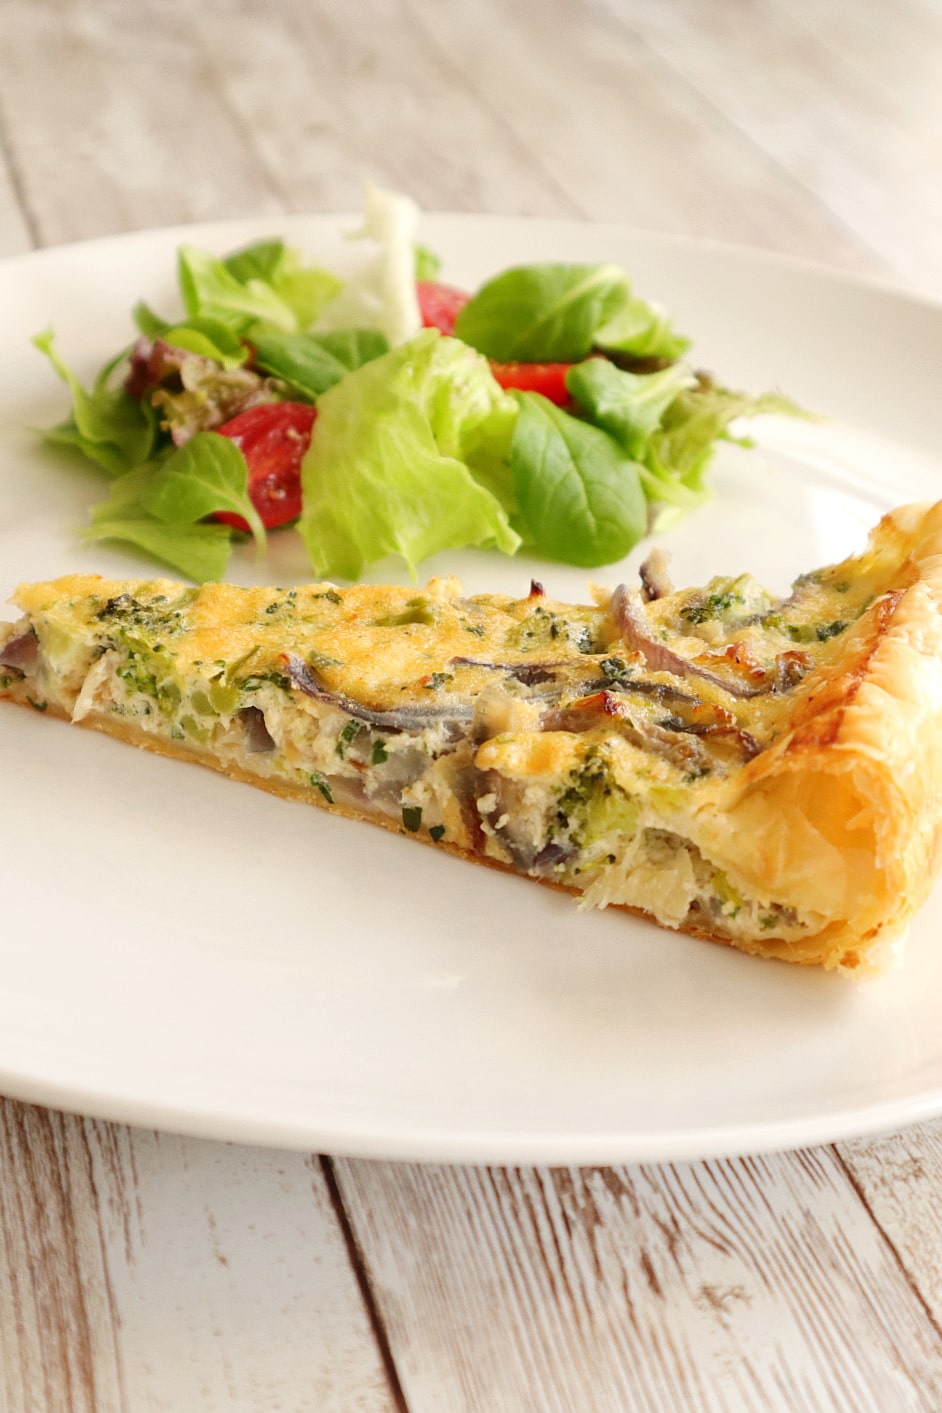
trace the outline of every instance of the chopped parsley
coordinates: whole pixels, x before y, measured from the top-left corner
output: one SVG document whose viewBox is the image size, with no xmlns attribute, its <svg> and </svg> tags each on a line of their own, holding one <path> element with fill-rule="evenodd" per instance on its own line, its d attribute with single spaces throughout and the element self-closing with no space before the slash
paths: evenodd
<svg viewBox="0 0 942 1413">
<path fill-rule="evenodd" d="M 408 831 L 415 833 L 420 829 L 422 818 L 422 811 L 421 807 L 416 807 L 404 806 L 402 810 L 402 820 L 405 827 Z"/>
<path fill-rule="evenodd" d="M 342 759 L 344 758 L 346 746 L 352 743 L 363 728 L 363 723 L 351 718 L 342 730 L 336 744 L 335 749 L 337 755 Z"/>
<path fill-rule="evenodd" d="M 786 624 L 785 629 L 791 641 L 804 643 L 816 641 L 823 642 L 827 641 L 843 632 L 850 625 L 844 620 L 835 620 L 830 623 L 808 624 Z"/>
<path fill-rule="evenodd" d="M 328 804 L 334 804 L 333 796 L 328 782 L 320 772 L 314 772 L 310 778 L 311 785 L 319 791 Z"/>
<path fill-rule="evenodd" d="M 630 674 L 630 669 L 624 660 L 616 656 L 603 659 L 600 665 L 604 676 L 614 682 L 621 680 Z"/>
<path fill-rule="evenodd" d="M 384 741 L 378 738 L 373 741 L 371 756 L 371 765 L 378 765 L 388 761 L 388 753 Z"/>
<path fill-rule="evenodd" d="M 258 691 L 263 686 L 270 685 L 284 691 L 290 690 L 291 684 L 290 679 L 284 674 L 274 671 L 251 675 L 245 678 L 238 684 L 241 690 L 248 692 Z"/>
<path fill-rule="evenodd" d="M 836 620 L 828 624 L 819 624 L 816 629 L 816 634 L 818 641 L 826 641 L 840 634 L 848 627 L 848 622 L 841 620 Z"/>
<path fill-rule="evenodd" d="M 706 599 L 700 598 L 693 601 L 680 611 L 680 616 L 688 623 L 698 625 L 721 618 L 737 603 L 742 603 L 742 596 L 731 591 L 712 593 Z"/>
</svg>

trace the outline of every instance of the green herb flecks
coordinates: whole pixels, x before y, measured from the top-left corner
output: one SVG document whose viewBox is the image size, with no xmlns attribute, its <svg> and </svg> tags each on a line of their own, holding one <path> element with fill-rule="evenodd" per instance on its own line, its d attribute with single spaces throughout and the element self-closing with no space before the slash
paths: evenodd
<svg viewBox="0 0 942 1413">
<path fill-rule="evenodd" d="M 313 772 L 310 777 L 310 784 L 318 790 L 328 804 L 333 804 L 334 802 L 332 791 L 325 777 L 319 772 Z"/>
<path fill-rule="evenodd" d="M 347 746 L 351 744 L 364 728 L 363 723 L 352 718 L 345 726 L 341 732 L 336 743 L 335 752 L 339 758 L 344 759 Z"/>
</svg>

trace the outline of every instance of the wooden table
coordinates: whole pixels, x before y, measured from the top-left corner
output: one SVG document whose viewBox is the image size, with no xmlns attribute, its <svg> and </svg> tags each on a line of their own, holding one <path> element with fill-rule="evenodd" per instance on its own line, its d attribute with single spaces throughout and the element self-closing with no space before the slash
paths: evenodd
<svg viewBox="0 0 942 1413">
<path fill-rule="evenodd" d="M 131 1129 L 0 1101 L 0 1409 L 18 1410 L 408 1410 L 412 1413 L 588 1413 L 592 1410 L 936 1410 L 942 1407 L 942 1126 L 931 1122 L 898 1134 L 772 1157 L 618 1169 L 486 1169 L 413 1166 L 249 1149 Z M 942 12 L 935 0 L 821 0 L 804 8 L 781 0 L 546 0 L 538 7 L 498 0 L 315 0 L 1 0 L 0 18 L 0 254 L 141 227 L 256 213 L 356 209 L 364 177 L 410 192 L 425 208 L 587 217 L 756 245 L 942 293 Z"/>
</svg>

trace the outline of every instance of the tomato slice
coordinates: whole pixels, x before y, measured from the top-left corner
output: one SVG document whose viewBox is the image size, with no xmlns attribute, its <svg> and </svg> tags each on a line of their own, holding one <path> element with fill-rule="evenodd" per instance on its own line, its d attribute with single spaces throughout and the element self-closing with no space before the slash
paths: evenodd
<svg viewBox="0 0 942 1413">
<path fill-rule="evenodd" d="M 218 429 L 221 435 L 227 436 L 243 451 L 248 467 L 248 494 L 266 529 L 272 529 L 297 518 L 301 510 L 300 465 L 309 444 L 316 411 L 312 404 L 279 402 L 260 405 L 247 409 Z M 249 527 L 243 518 L 231 512 L 219 512 L 214 518 L 247 532 Z"/>
<path fill-rule="evenodd" d="M 567 373 L 573 365 L 569 363 L 530 363 L 518 362 L 502 363 L 491 360 L 491 370 L 496 381 L 506 390 L 529 391 L 541 394 L 559 407 L 566 407 L 571 401 L 565 382 Z"/>
<path fill-rule="evenodd" d="M 433 281 L 419 281 L 415 287 L 423 326 L 437 328 L 444 334 L 449 336 L 453 335 L 456 320 L 460 311 L 470 299 L 470 294 L 451 286 Z"/>
</svg>

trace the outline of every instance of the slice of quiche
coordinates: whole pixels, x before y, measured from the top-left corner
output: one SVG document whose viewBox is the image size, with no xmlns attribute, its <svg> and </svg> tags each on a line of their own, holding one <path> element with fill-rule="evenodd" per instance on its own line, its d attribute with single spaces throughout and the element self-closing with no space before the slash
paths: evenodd
<svg viewBox="0 0 942 1413">
<path fill-rule="evenodd" d="M 583 607 L 555 602 L 535 583 L 526 599 L 465 595 L 455 579 L 433 580 L 426 588 L 313 585 L 288 589 L 111 581 L 83 575 L 20 587 L 15 598 L 24 617 L 0 629 L 0 697 L 103 731 L 140 746 L 209 765 L 237 779 L 404 832 L 438 847 L 577 892 L 586 905 L 630 907 L 659 922 L 767 957 L 858 972 L 881 970 L 935 877 L 942 831 L 942 503 L 901 509 L 879 523 L 864 553 L 798 579 L 787 597 L 775 600 L 749 576 L 715 578 L 703 588 L 674 590 L 656 553 L 644 564 L 638 589 L 620 588 Z"/>
</svg>

